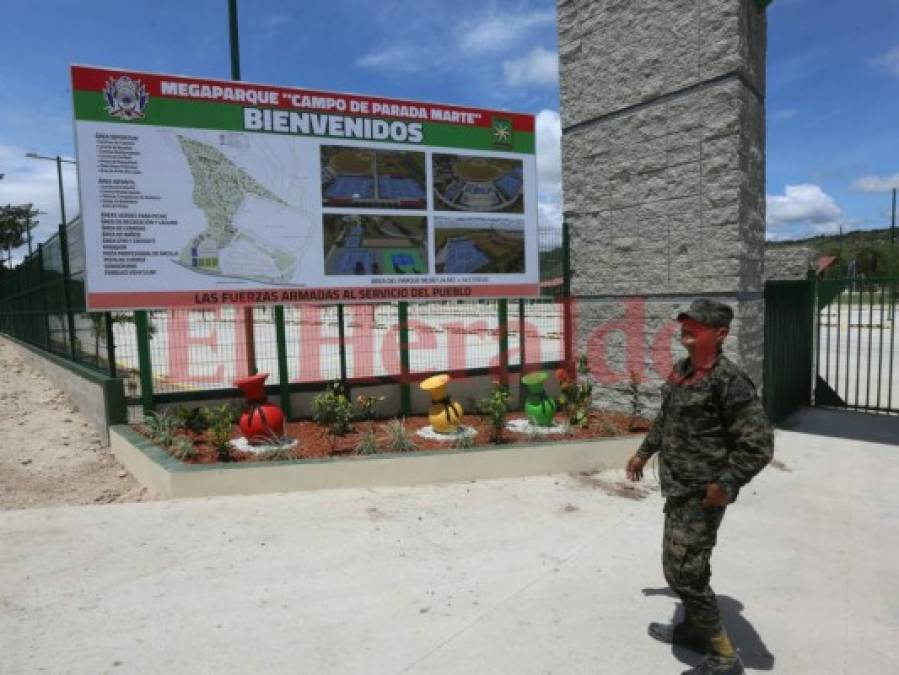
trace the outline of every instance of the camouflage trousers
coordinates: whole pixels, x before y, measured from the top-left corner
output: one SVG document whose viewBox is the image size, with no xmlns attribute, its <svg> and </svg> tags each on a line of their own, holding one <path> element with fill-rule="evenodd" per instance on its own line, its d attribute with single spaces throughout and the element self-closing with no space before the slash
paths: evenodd
<svg viewBox="0 0 899 675">
<path fill-rule="evenodd" d="M 711 575 L 710 558 L 717 539 L 717 532 L 724 514 L 725 507 L 702 508 L 702 495 L 683 497 L 670 497 L 666 500 L 662 563 L 666 581 L 683 602 L 687 622 L 705 636 L 710 636 L 721 630 L 721 619 L 716 597 L 709 584 Z"/>
</svg>

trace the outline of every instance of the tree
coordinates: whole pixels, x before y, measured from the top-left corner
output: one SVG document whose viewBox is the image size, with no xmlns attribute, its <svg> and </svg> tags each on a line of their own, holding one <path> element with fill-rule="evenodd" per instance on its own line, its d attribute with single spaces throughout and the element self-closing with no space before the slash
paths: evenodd
<svg viewBox="0 0 899 675">
<path fill-rule="evenodd" d="M 0 207 L 0 249 L 5 251 L 17 248 L 25 243 L 28 231 L 36 225 L 37 210 L 32 208 L 32 204 L 14 205 L 8 205 Z"/>
</svg>

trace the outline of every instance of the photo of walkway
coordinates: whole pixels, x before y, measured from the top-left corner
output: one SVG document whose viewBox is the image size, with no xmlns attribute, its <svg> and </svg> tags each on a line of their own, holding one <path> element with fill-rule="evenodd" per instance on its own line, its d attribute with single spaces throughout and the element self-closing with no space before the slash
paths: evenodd
<svg viewBox="0 0 899 675">
<path fill-rule="evenodd" d="M 439 217 L 435 219 L 435 255 L 436 273 L 442 274 L 491 273 L 506 274 L 525 273 L 525 253 L 524 220 L 515 218 Z"/>
<path fill-rule="evenodd" d="M 399 209 L 425 209 L 427 205 L 424 153 L 414 152 L 381 150 L 323 145 L 321 149 L 321 172 L 323 205 L 332 207 L 351 206 Z"/>
<path fill-rule="evenodd" d="M 434 204 L 435 210 L 524 213 L 524 197 L 523 165 L 521 161 L 492 157 L 478 157 L 441 154 L 434 154 L 432 160 L 433 168 Z"/>
<path fill-rule="evenodd" d="M 346 214 L 325 214 L 323 218 L 323 235 L 326 275 L 372 275 L 427 274 L 427 222 L 425 216 L 387 216 Z"/>
</svg>

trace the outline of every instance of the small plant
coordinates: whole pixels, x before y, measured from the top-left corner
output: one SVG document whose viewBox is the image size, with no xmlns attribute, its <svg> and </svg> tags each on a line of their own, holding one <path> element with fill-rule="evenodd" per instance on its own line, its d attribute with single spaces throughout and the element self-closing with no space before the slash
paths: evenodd
<svg viewBox="0 0 899 675">
<path fill-rule="evenodd" d="M 510 399 L 510 393 L 507 387 L 494 381 L 490 395 L 477 401 L 476 408 L 479 414 L 486 417 L 491 429 L 490 442 L 495 443 L 502 442 L 508 411 L 508 403 Z"/>
<path fill-rule="evenodd" d="M 352 430 L 352 406 L 344 392 L 340 383 L 335 382 L 322 393 L 314 397 L 312 403 L 314 420 L 327 428 L 332 440 L 332 447 L 336 440 L 335 436 L 343 436 Z"/>
<path fill-rule="evenodd" d="M 297 446 L 291 441 L 286 442 L 282 439 L 278 438 L 274 438 L 270 441 L 265 442 L 270 447 L 266 451 L 259 453 L 258 458 L 264 461 L 283 461 L 296 459 Z"/>
<path fill-rule="evenodd" d="M 168 448 L 172 443 L 176 435 L 178 428 L 178 420 L 169 413 L 163 411 L 161 412 L 152 412 L 147 415 L 145 420 L 145 424 L 149 435 L 152 440 L 163 447 Z"/>
<path fill-rule="evenodd" d="M 559 406 L 566 418 L 569 425 L 573 427 L 586 427 L 589 421 L 589 413 L 592 401 L 592 385 L 586 381 L 586 376 L 590 373 L 586 355 L 581 354 L 578 359 L 577 374 L 573 380 L 565 369 L 560 369 L 556 372 L 561 390 L 561 394 L 559 398 Z"/>
<path fill-rule="evenodd" d="M 179 406 L 175 411 L 175 417 L 178 423 L 179 428 L 194 433 L 201 433 L 209 428 L 209 422 L 206 417 L 202 408 L 197 407 Z"/>
<path fill-rule="evenodd" d="M 194 442 L 191 438 L 182 435 L 176 437 L 173 441 L 169 450 L 170 454 L 175 458 L 184 461 L 194 458 L 197 454 Z"/>
<path fill-rule="evenodd" d="M 366 455 L 377 454 L 379 450 L 377 435 L 372 429 L 366 429 L 361 435 L 359 440 L 354 447 L 354 453 L 361 455 Z"/>
<path fill-rule="evenodd" d="M 398 452 L 413 452 L 418 450 L 418 446 L 412 441 L 407 432 L 405 427 L 404 420 L 398 419 L 393 419 L 381 428 L 385 431 L 387 445 L 392 450 Z"/>
<path fill-rule="evenodd" d="M 473 433 L 459 433 L 453 443 L 452 447 L 461 450 L 467 450 L 476 446 L 476 435 Z"/>
<path fill-rule="evenodd" d="M 619 427 L 611 420 L 607 417 L 603 416 L 599 422 L 599 430 L 602 435 L 611 436 L 619 435 Z"/>
<path fill-rule="evenodd" d="M 643 409 L 642 397 L 640 387 L 640 379 L 638 375 L 635 371 L 631 371 L 627 388 L 630 401 L 630 414 L 629 431 L 635 431 L 640 425 L 639 421 L 642 417 Z"/>
<path fill-rule="evenodd" d="M 373 421 L 377 405 L 385 400 L 387 396 L 371 396 L 359 394 L 356 399 L 355 404 L 359 414 L 362 419 L 367 421 L 367 427 L 362 433 L 361 437 L 354 447 L 354 453 L 362 455 L 377 454 L 379 449 L 377 436 L 374 430 L 374 423 Z"/>
<path fill-rule="evenodd" d="M 360 418 L 369 422 L 374 419 L 376 409 L 378 405 L 386 399 L 386 396 L 372 396 L 360 394 L 356 397 L 355 404 Z"/>
<path fill-rule="evenodd" d="M 204 409 L 203 413 L 209 423 L 208 437 L 211 444 L 217 453 L 218 461 L 223 462 L 231 461 L 231 440 L 237 415 L 233 408 L 226 403 L 219 406 Z"/>
</svg>

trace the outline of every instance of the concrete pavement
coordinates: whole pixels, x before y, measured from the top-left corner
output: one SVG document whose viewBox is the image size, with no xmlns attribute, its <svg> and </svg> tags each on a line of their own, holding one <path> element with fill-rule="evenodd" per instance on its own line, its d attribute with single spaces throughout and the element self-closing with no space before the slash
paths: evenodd
<svg viewBox="0 0 899 675">
<path fill-rule="evenodd" d="M 269 495 L 3 512 L 0 520 L 0 673 L 378 673 L 473 674 L 678 673 L 698 657 L 674 652 L 644 635 L 647 622 L 670 617 L 675 609 L 659 568 L 662 500 L 650 482 L 638 491 L 625 488 L 620 471 L 585 477 L 567 475 L 406 488 Z M 899 630 L 899 447 L 791 431 L 777 433 L 777 465 L 766 469 L 727 512 L 713 563 L 713 586 L 720 595 L 726 623 L 749 669 L 782 673 L 899 673 L 899 657 L 892 639 Z"/>
</svg>

